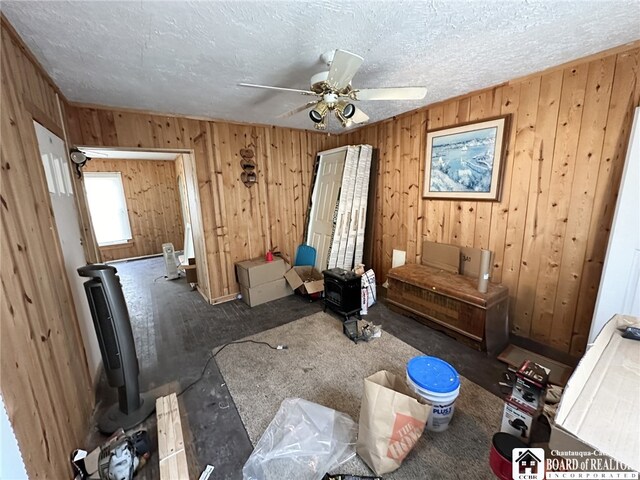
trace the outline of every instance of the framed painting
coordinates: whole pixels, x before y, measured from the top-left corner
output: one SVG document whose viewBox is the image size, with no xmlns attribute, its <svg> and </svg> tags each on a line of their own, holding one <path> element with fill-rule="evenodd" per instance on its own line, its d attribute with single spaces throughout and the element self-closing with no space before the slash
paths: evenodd
<svg viewBox="0 0 640 480">
<path fill-rule="evenodd" d="M 440 199 L 499 201 L 500 195 L 504 155 L 506 143 L 505 138 L 508 125 L 508 115 L 497 118 L 427 132 L 426 159 L 423 198 Z"/>
</svg>

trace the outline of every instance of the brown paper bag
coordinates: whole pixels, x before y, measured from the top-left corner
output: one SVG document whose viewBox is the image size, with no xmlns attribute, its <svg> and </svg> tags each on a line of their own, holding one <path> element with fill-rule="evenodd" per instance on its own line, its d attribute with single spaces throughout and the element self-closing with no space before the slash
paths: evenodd
<svg viewBox="0 0 640 480">
<path fill-rule="evenodd" d="M 413 392 L 407 387 L 405 379 L 383 370 L 376 373 L 365 379 L 363 396 L 359 421 L 359 432 L 356 449 L 358 454 L 377 475 L 382 475 L 396 470 L 415 445 L 422 434 L 432 407 L 419 402 Z"/>
</svg>

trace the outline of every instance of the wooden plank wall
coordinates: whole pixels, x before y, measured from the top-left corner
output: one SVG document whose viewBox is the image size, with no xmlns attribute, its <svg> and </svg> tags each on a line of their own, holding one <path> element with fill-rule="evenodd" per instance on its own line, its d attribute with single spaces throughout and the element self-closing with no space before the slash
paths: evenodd
<svg viewBox="0 0 640 480">
<path fill-rule="evenodd" d="M 81 445 L 86 434 L 94 396 L 77 319 L 65 270 L 44 173 L 29 109 L 36 108 L 47 126 L 60 134 L 63 128 L 57 103 L 55 87 L 21 47 L 3 17 L 1 36 L 1 105 L 1 167 L 0 192 L 2 260 L 0 264 L 0 279 L 2 286 L 0 325 L 0 387 L 30 479 L 61 479 L 70 477 L 69 452 Z"/>
<path fill-rule="evenodd" d="M 309 199 L 311 178 L 316 152 L 336 146 L 338 137 L 313 132 L 275 127 L 235 124 L 117 110 L 89 108 L 71 105 L 66 108 L 71 140 L 74 144 L 110 147 L 192 149 L 195 154 L 195 167 L 205 236 L 204 241 L 209 273 L 208 278 L 211 302 L 231 298 L 240 291 L 235 279 L 234 262 L 264 255 L 267 249 L 274 247 L 292 260 L 296 248 L 303 240 L 304 218 Z M 259 183 L 248 189 L 240 180 L 241 169 L 239 153 L 242 148 L 254 149 Z"/>
<path fill-rule="evenodd" d="M 104 159 L 95 158 L 89 161 L 83 170 L 87 172 L 121 172 L 133 240 L 125 245 L 99 247 L 103 261 L 108 261 L 162 253 L 162 243 L 172 242 L 176 250 L 182 250 L 184 238 L 184 229 L 177 182 L 175 161 Z"/>
<path fill-rule="evenodd" d="M 339 138 L 341 144 L 369 143 L 378 149 L 380 158 L 374 232 L 374 269 L 382 282 L 390 266 L 393 249 L 407 250 L 407 262 L 420 262 L 422 241 L 429 240 L 493 250 L 492 281 L 504 283 L 510 290 L 510 315 L 513 332 L 577 357 L 584 352 L 594 307 L 632 121 L 633 110 L 640 100 L 638 77 L 640 49 L 636 46 L 628 50 L 583 61 L 444 102 L 387 121 L 362 128 Z M 511 113 L 511 124 L 501 202 L 422 200 L 426 134 L 427 130 Z"/>
</svg>

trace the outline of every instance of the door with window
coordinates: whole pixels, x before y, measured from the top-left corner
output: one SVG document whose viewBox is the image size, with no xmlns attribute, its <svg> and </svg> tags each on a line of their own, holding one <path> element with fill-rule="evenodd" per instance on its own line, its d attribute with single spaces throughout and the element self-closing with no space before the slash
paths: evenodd
<svg viewBox="0 0 640 480">
<path fill-rule="evenodd" d="M 63 254 L 66 273 L 68 278 L 84 344 L 90 373 L 95 376 L 100 360 L 100 352 L 93 326 L 92 319 L 83 285 L 84 281 L 77 273 L 77 268 L 86 264 L 84 252 L 81 240 L 81 233 L 69 166 L 66 148 L 63 140 L 41 125 L 34 121 L 34 126 L 51 200 L 55 222 Z"/>
</svg>

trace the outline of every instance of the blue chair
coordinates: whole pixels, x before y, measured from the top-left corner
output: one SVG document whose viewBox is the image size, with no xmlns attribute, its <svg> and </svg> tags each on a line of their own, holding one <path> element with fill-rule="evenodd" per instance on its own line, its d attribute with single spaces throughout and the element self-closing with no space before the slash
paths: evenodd
<svg viewBox="0 0 640 480">
<path fill-rule="evenodd" d="M 298 246 L 296 253 L 294 266 L 315 266 L 316 256 L 316 249 L 313 247 L 305 244 L 301 244 L 303 245 Z"/>
</svg>

